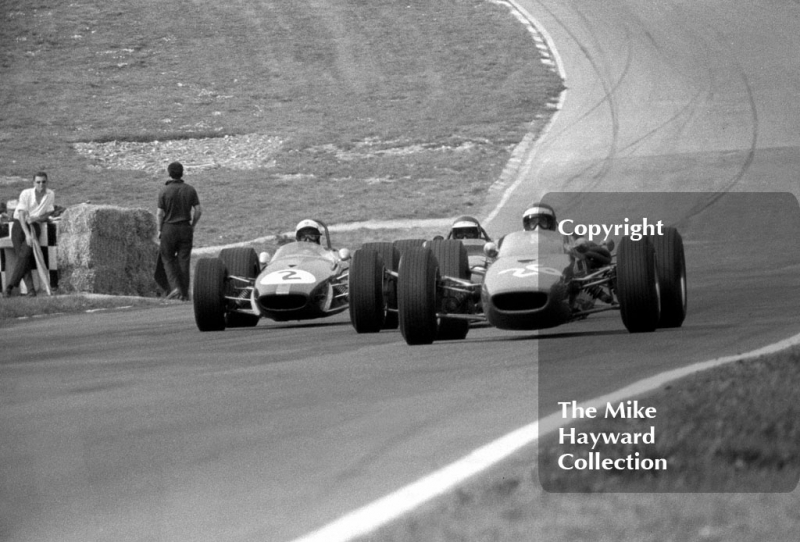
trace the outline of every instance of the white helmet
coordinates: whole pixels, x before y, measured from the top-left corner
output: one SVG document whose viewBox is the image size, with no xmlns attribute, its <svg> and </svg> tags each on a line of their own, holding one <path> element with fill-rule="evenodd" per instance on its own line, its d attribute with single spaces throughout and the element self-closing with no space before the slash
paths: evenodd
<svg viewBox="0 0 800 542">
<path fill-rule="evenodd" d="M 461 216 L 454 221 L 451 227 L 450 238 L 455 239 L 477 239 L 481 238 L 482 229 L 479 222 L 475 218 L 468 216 Z"/>
<path fill-rule="evenodd" d="M 523 227 L 527 232 L 538 228 L 546 230 L 556 231 L 557 225 L 555 211 L 550 205 L 541 203 L 535 203 L 523 213 Z"/>
<path fill-rule="evenodd" d="M 320 240 L 322 235 L 322 226 L 316 221 L 309 219 L 305 219 L 298 223 L 295 229 L 295 237 L 297 241 L 315 242 L 315 243 L 320 244 Z"/>
</svg>

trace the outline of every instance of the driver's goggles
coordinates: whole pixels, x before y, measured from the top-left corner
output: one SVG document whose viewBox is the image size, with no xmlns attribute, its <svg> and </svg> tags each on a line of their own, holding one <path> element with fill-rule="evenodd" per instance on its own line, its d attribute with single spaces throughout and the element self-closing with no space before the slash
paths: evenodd
<svg viewBox="0 0 800 542">
<path fill-rule="evenodd" d="M 552 217 L 546 216 L 535 216 L 531 217 L 527 217 L 525 220 L 525 224 L 528 229 L 533 229 L 537 227 L 540 227 L 544 229 L 548 229 L 552 227 L 553 224 Z"/>
</svg>

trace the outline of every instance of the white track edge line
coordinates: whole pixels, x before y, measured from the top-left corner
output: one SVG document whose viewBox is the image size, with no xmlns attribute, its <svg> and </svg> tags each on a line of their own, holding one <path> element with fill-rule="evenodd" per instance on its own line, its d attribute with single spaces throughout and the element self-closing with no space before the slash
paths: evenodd
<svg viewBox="0 0 800 542">
<path fill-rule="evenodd" d="M 321 528 L 291 542 L 346 542 L 368 534 L 454 488 L 468 479 L 499 463 L 524 447 L 534 443 L 541 437 L 569 423 L 557 412 L 505 435 L 474 451 L 455 462 L 369 504 L 345 515 Z M 800 333 L 789 338 L 743 354 L 718 358 L 669 371 L 644 379 L 606 395 L 580 403 L 581 407 L 601 407 L 608 402 L 616 402 L 651 391 L 669 382 L 706 370 L 737 361 L 753 359 L 778 352 L 800 344 Z"/>
<path fill-rule="evenodd" d="M 566 81 L 566 74 L 562 60 L 552 38 L 544 26 L 532 15 L 515 0 L 504 0 L 509 4 L 535 27 L 537 31 L 543 38 L 554 60 L 555 65 L 559 75 L 563 81 Z"/>
</svg>

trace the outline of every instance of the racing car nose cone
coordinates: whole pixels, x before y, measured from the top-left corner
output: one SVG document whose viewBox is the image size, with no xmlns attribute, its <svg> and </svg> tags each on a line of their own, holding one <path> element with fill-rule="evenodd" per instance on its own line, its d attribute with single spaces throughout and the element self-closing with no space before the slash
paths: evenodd
<svg viewBox="0 0 800 542">
<path fill-rule="evenodd" d="M 307 295 L 300 293 L 290 293 L 281 295 L 268 295 L 262 296 L 258 299 L 258 303 L 263 310 L 270 311 L 298 311 L 303 309 L 307 306 L 309 299 Z"/>
<path fill-rule="evenodd" d="M 493 306 L 502 311 L 532 311 L 540 309 L 546 305 L 548 300 L 548 294 L 544 292 L 530 291 L 532 292 L 511 292 L 498 294 L 492 297 L 492 302 Z"/>
</svg>

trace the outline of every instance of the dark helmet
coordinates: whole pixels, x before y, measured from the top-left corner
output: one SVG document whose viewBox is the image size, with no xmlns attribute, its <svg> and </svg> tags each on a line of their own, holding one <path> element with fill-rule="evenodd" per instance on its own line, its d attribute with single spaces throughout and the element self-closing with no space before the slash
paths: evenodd
<svg viewBox="0 0 800 542">
<path fill-rule="evenodd" d="M 455 239 L 478 239 L 482 237 L 482 228 L 477 219 L 469 216 L 461 216 L 454 221 L 451 227 L 450 238 Z"/>
<path fill-rule="evenodd" d="M 523 213 L 523 226 L 524 230 L 529 231 L 536 229 L 537 227 L 541 229 L 554 231 L 558 228 L 554 209 L 550 205 L 541 203 L 535 203 Z"/>
<path fill-rule="evenodd" d="M 322 234 L 322 226 L 316 221 L 309 219 L 305 219 L 298 223 L 295 230 L 295 237 L 297 241 L 313 242 L 319 244 Z"/>
</svg>

